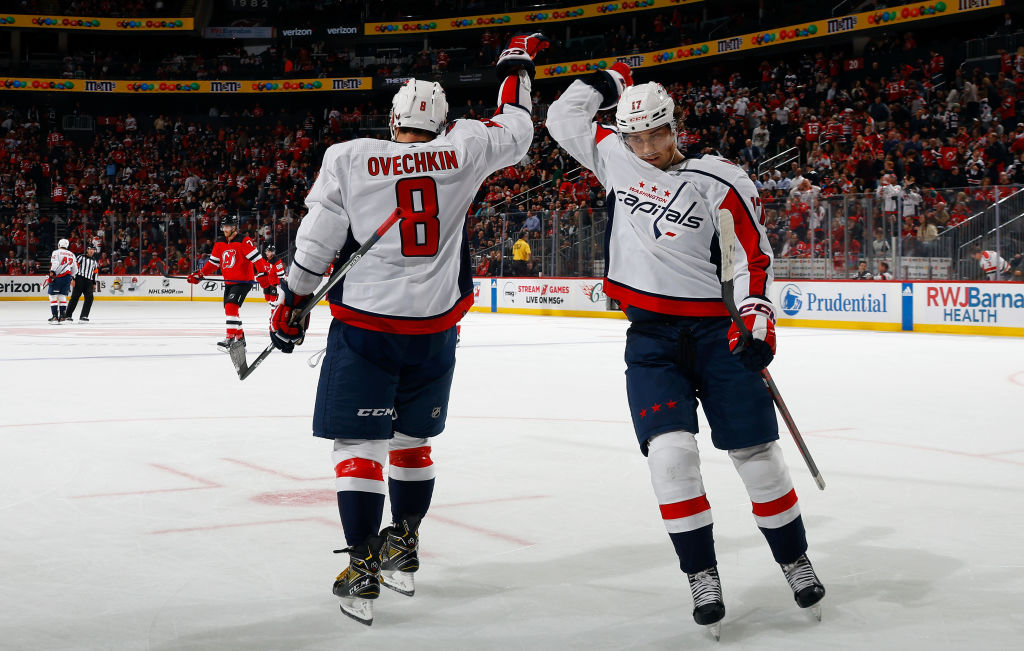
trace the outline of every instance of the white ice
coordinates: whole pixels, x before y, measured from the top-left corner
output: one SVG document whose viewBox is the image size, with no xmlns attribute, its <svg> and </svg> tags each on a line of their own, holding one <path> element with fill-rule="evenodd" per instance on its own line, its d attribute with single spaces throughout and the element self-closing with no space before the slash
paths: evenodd
<svg viewBox="0 0 1024 651">
<path fill-rule="evenodd" d="M 334 498 L 329 442 L 310 436 L 311 413 L 318 374 L 306 362 L 324 343 L 328 317 L 318 308 L 308 342 L 290 357 L 276 352 L 244 383 L 213 344 L 223 335 L 219 303 L 96 303 L 89 324 L 50 326 L 45 302 L 0 304 L 0 648 L 18 650 L 97 649 L 530 649 L 1019 649 L 1024 639 L 1024 341 L 1009 338 L 783 329 L 772 372 L 829 486 L 818 491 L 787 432 L 781 437 L 808 529 L 811 558 L 828 589 L 820 624 L 798 608 L 753 521 L 748 500 L 730 461 L 701 435 L 704 479 L 714 515 L 717 549 L 727 608 L 720 644 L 692 622 L 690 595 L 662 523 L 629 420 L 623 381 L 624 321 L 471 314 L 465 319 L 447 430 L 433 444 L 439 475 L 432 509 L 422 527 L 422 566 L 413 599 L 384 590 L 371 629 L 343 617 L 329 588 L 347 558 L 330 552 L 344 546 Z M 243 307 L 251 357 L 265 345 L 266 305 L 252 300 Z"/>
</svg>

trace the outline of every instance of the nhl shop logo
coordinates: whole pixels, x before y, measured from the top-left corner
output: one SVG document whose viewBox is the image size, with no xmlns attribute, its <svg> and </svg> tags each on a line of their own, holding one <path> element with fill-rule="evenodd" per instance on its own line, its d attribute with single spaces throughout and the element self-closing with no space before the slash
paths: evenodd
<svg viewBox="0 0 1024 651">
<path fill-rule="evenodd" d="M 795 316 L 803 306 L 803 295 L 801 289 L 796 285 L 792 284 L 788 284 L 781 289 L 780 295 L 781 309 L 788 316 Z"/>
</svg>

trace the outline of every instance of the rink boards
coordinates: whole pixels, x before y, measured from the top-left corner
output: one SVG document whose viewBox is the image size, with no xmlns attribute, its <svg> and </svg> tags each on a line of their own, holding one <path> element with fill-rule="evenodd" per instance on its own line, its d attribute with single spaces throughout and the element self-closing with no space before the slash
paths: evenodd
<svg viewBox="0 0 1024 651">
<path fill-rule="evenodd" d="M 780 279 L 773 284 L 769 297 L 776 306 L 779 324 L 785 326 L 1017 336 L 1024 336 L 1024 284 L 1004 282 L 981 283 L 920 281 L 898 282 L 874 281 L 821 281 Z M 623 318 L 623 313 L 604 295 L 602 278 L 488 278 L 474 278 L 474 303 L 471 311 L 556 316 Z M 136 275 L 132 276 L 101 276 L 98 300 L 222 301 L 224 284 L 215 280 L 206 280 L 191 286 L 182 278 Z M 46 300 L 45 276 L 0 276 L 0 300 Z M 261 290 L 253 284 L 253 298 L 263 299 Z"/>
</svg>

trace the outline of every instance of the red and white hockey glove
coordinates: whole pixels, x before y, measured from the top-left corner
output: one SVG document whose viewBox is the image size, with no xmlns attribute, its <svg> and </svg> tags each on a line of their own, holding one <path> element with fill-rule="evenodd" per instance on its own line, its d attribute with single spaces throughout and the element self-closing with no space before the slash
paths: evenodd
<svg viewBox="0 0 1024 651">
<path fill-rule="evenodd" d="M 728 334 L 729 347 L 733 354 L 738 356 L 742 364 L 751 371 L 759 372 L 768 366 L 774 357 L 776 346 L 775 324 L 776 319 L 773 307 L 767 300 L 757 297 L 748 297 L 741 302 L 738 309 L 742 322 L 750 333 L 750 337 L 742 335 L 734 322 L 730 327 Z"/>
<path fill-rule="evenodd" d="M 187 280 L 188 284 L 198 284 L 204 277 L 203 273 L 199 270 L 197 270 L 188 275 Z"/>
<path fill-rule="evenodd" d="M 538 32 L 533 34 L 513 36 L 504 52 L 500 54 L 496 64 L 497 79 L 501 80 L 518 69 L 526 70 L 532 80 L 535 70 L 534 59 L 539 52 L 550 45 L 548 39 Z"/>
<path fill-rule="evenodd" d="M 278 285 L 271 285 L 271 286 L 264 288 L 264 296 L 267 303 L 272 303 L 278 299 L 279 294 L 278 289 Z"/>
<path fill-rule="evenodd" d="M 616 62 L 604 70 L 598 70 L 589 78 L 584 80 L 601 93 L 603 99 L 599 110 L 609 110 L 615 108 L 624 89 L 633 85 L 633 81 L 630 67 L 625 62 Z"/>
<path fill-rule="evenodd" d="M 305 331 L 308 327 L 310 318 L 308 313 L 301 323 L 293 323 L 291 318 L 301 310 L 309 299 L 308 295 L 296 295 L 289 290 L 286 282 L 282 282 L 280 286 L 281 297 L 278 303 L 274 304 L 270 319 L 270 337 L 273 345 L 284 353 L 291 353 L 295 346 L 303 343 Z"/>
</svg>

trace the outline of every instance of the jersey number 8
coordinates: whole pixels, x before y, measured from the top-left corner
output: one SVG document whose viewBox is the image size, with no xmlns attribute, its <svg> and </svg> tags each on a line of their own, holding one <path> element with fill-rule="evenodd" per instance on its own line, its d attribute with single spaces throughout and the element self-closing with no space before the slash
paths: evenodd
<svg viewBox="0 0 1024 651">
<path fill-rule="evenodd" d="M 403 216 L 399 222 L 402 255 L 408 257 L 430 257 L 436 255 L 439 247 L 440 225 L 436 184 L 433 178 L 425 176 L 401 179 L 395 184 L 397 204 L 403 211 Z"/>
</svg>

